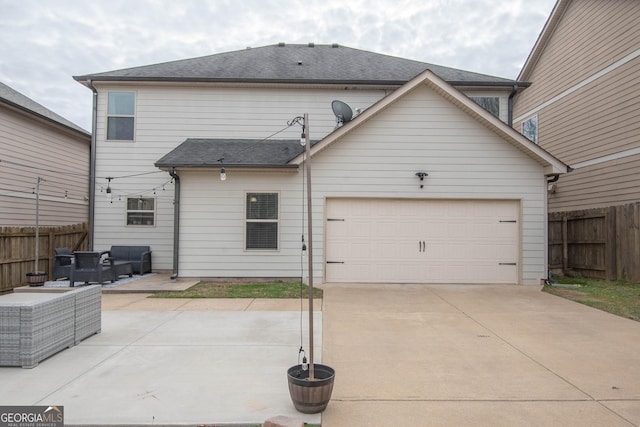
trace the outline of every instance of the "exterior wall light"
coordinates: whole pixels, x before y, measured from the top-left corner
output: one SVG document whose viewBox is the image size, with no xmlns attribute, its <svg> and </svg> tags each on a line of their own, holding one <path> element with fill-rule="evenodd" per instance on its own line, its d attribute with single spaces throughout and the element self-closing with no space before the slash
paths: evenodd
<svg viewBox="0 0 640 427">
<path fill-rule="evenodd" d="M 220 175 L 220 180 L 222 181 L 226 181 L 227 178 L 226 171 L 223 164 L 224 158 L 217 159 L 219 160 L 217 161 L 221 164 Z"/>
<path fill-rule="evenodd" d="M 423 188 L 424 186 L 423 182 L 425 177 L 428 176 L 428 173 L 424 172 L 417 172 L 415 175 L 419 178 L 420 182 L 420 188 Z"/>
</svg>

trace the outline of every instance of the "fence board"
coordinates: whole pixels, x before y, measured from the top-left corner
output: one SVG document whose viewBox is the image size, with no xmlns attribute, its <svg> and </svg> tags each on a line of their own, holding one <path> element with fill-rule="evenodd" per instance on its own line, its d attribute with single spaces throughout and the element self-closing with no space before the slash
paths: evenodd
<svg viewBox="0 0 640 427">
<path fill-rule="evenodd" d="M 623 280 L 640 283 L 640 203 L 597 209 L 566 212 L 557 212 L 549 214 L 549 267 L 555 274 L 577 274 L 588 277 L 612 280 Z"/>
<path fill-rule="evenodd" d="M 35 227 L 0 227 L 0 293 L 6 292 L 16 287 L 26 284 L 26 274 L 35 270 Z M 45 227 L 39 227 L 39 249 L 37 269 L 46 272 L 50 276 L 53 270 L 54 254 L 54 249 L 60 247 L 66 247 L 72 250 L 87 250 L 87 243 L 88 225 L 85 223 L 67 226 Z"/>
</svg>

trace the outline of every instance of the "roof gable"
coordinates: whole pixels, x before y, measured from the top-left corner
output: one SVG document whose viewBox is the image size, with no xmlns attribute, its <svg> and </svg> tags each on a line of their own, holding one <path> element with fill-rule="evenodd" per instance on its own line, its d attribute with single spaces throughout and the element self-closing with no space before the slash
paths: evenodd
<svg viewBox="0 0 640 427">
<path fill-rule="evenodd" d="M 223 53 L 202 57 L 75 77 L 79 82 L 96 81 L 150 81 L 276 83 L 301 83 L 387 85 L 402 85 L 428 68 L 447 82 L 463 85 L 495 85 L 510 86 L 517 82 L 512 80 L 406 59 L 366 51 L 338 45 L 316 45 L 311 43 L 306 45 L 280 43 L 280 44 Z"/>
<path fill-rule="evenodd" d="M 419 87 L 425 85 L 434 91 L 509 143 L 544 166 L 546 176 L 567 173 L 568 166 L 509 126 L 480 106 L 429 70 L 426 70 L 409 82 L 365 110 L 351 121 L 345 124 L 324 138 L 311 148 L 312 156 L 336 143 L 342 138 L 358 127 L 364 125 L 379 113 L 392 105 L 407 94 Z M 303 163 L 304 156 L 300 154 L 290 162 L 297 165 Z"/>
</svg>

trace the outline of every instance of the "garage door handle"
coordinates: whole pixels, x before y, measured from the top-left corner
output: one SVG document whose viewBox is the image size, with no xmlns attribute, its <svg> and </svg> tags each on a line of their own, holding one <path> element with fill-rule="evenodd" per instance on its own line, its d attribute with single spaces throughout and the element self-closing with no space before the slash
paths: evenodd
<svg viewBox="0 0 640 427">
<path fill-rule="evenodd" d="M 344 262 L 336 261 L 328 261 L 325 263 L 330 264 L 344 264 Z"/>
<path fill-rule="evenodd" d="M 426 252 L 426 242 L 424 241 L 419 241 L 419 252 Z"/>
<path fill-rule="evenodd" d="M 514 262 L 502 262 L 500 263 L 498 264 L 500 265 L 504 265 L 515 266 L 518 264 Z"/>
</svg>

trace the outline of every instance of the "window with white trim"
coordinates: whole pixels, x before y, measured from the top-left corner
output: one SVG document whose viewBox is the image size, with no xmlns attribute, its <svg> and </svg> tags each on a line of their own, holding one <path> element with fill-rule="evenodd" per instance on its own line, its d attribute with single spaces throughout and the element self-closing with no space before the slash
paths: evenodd
<svg viewBox="0 0 640 427">
<path fill-rule="evenodd" d="M 522 123 L 522 134 L 533 142 L 538 144 L 538 116 L 533 116 L 527 120 Z"/>
<path fill-rule="evenodd" d="M 145 198 L 137 197 L 135 198 L 127 198 L 126 210 L 127 225 L 134 226 L 155 226 L 155 198 Z"/>
<path fill-rule="evenodd" d="M 107 140 L 121 140 L 134 141 L 135 106 L 135 92 L 108 92 L 107 123 Z"/>
<path fill-rule="evenodd" d="M 245 240 L 245 250 L 278 250 L 279 216 L 279 197 L 278 193 L 263 193 L 254 192 L 250 193 L 246 193 Z"/>
</svg>

